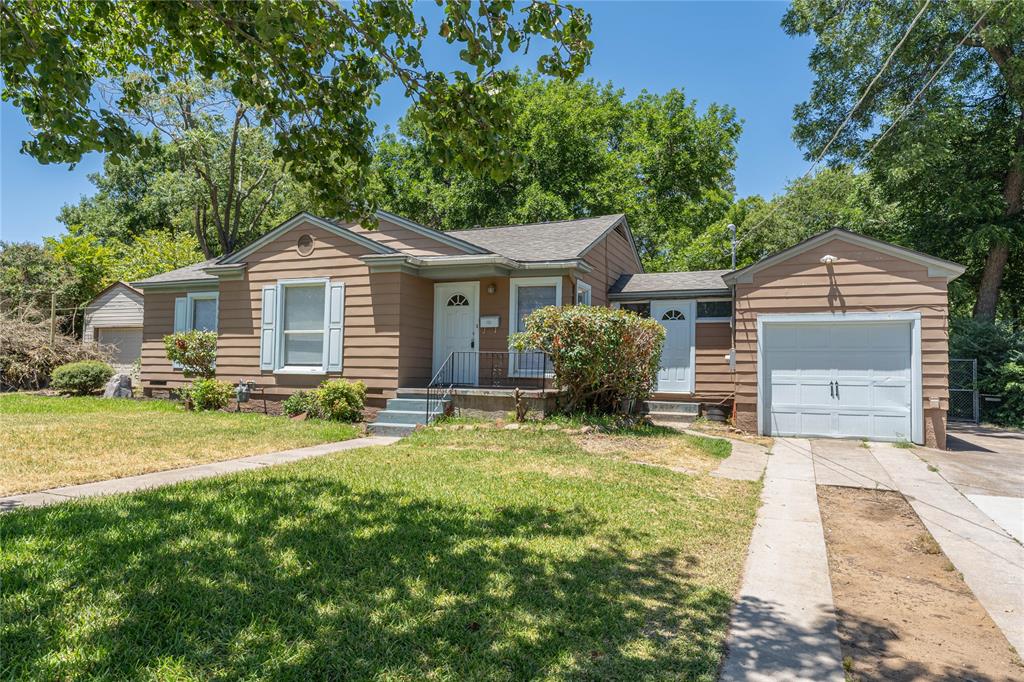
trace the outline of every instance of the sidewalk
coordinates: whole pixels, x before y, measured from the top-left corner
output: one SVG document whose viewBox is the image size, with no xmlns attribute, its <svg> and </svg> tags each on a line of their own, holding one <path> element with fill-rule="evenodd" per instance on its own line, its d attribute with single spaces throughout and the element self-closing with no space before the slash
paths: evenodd
<svg viewBox="0 0 1024 682">
<path fill-rule="evenodd" d="M 721 681 L 771 681 L 842 682 L 845 678 L 834 610 L 826 550 L 818 506 L 813 465 L 807 440 L 777 438 L 768 458 L 762 501 L 747 558 L 743 582 L 732 616 L 726 656 L 720 677 Z"/>
<path fill-rule="evenodd" d="M 177 469 L 161 471 L 129 477 L 56 488 L 0 498 L 0 513 L 20 508 L 43 506 L 88 497 L 124 493 L 253 469 L 298 461 L 304 459 L 365 447 L 387 445 L 396 442 L 400 438 L 374 436 L 252 456 Z"/>
</svg>

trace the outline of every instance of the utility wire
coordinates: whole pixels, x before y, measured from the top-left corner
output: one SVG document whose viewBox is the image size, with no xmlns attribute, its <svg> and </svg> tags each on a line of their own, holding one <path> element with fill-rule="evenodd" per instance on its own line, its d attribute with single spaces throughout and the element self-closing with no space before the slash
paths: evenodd
<svg viewBox="0 0 1024 682">
<path fill-rule="evenodd" d="M 923 86 L 886 129 L 865 153 L 862 158 L 869 156 L 883 139 L 888 135 L 913 107 L 938 76 L 945 68 L 959 49 L 983 21 L 991 8 L 984 12 L 953 49 L 947 57 L 931 75 Z M 894 55 L 903 44 L 931 1 L 927 0 L 914 18 L 902 37 L 883 64 L 879 72 L 871 81 L 863 94 L 828 142 L 823 150 L 800 179 L 806 178 L 824 156 L 828 149 L 854 114 L 856 110 L 863 101 L 872 87 L 889 65 Z M 764 217 L 757 223 L 746 230 L 748 234 L 759 227 L 773 215 L 779 204 L 775 202 Z M 745 241 L 746 236 L 737 240 L 737 247 Z"/>
</svg>

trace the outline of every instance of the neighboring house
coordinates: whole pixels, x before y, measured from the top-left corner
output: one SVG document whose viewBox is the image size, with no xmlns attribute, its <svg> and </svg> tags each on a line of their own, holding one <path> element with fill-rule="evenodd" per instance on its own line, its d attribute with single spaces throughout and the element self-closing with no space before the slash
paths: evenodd
<svg viewBox="0 0 1024 682">
<path fill-rule="evenodd" d="M 83 343 L 98 343 L 111 347 L 113 351 L 112 365 L 120 372 L 129 372 L 141 356 L 144 314 L 144 297 L 143 292 L 123 282 L 115 282 L 98 294 L 85 308 L 83 335 Z"/>
<path fill-rule="evenodd" d="M 176 330 L 203 328 L 219 332 L 217 376 L 230 381 L 254 379 L 268 397 L 280 397 L 338 375 L 367 383 L 369 404 L 381 406 L 401 390 L 423 390 L 440 371 L 465 394 L 505 395 L 545 373 L 534 356 L 508 352 L 508 333 L 521 329 L 524 316 L 541 306 L 583 304 L 620 306 L 657 319 L 668 331 L 655 397 L 692 402 L 734 402 L 738 425 L 765 434 L 903 439 L 944 446 L 947 402 L 947 282 L 964 272 L 961 266 L 838 229 L 832 230 L 740 270 L 644 274 L 626 219 L 620 215 L 557 222 L 440 232 L 382 211 L 375 231 L 301 213 L 241 251 L 135 283 L 146 291 L 142 379 L 147 394 L 183 385 L 184 377 L 166 360 L 161 337 Z"/>
</svg>

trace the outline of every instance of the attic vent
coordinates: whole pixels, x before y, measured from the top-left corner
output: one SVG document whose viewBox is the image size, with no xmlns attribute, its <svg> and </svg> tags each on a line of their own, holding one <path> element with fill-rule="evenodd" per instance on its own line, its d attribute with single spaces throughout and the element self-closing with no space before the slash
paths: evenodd
<svg viewBox="0 0 1024 682">
<path fill-rule="evenodd" d="M 312 236 L 308 234 L 302 234 L 297 241 L 297 251 L 300 256 L 308 256 L 314 251 L 314 241 Z"/>
</svg>

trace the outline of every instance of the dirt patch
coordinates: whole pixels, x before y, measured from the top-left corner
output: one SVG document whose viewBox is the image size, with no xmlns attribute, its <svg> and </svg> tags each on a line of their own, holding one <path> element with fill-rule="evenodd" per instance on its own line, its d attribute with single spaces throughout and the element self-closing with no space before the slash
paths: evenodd
<svg viewBox="0 0 1024 682">
<path fill-rule="evenodd" d="M 574 442 L 589 453 L 617 458 L 638 463 L 664 467 L 687 473 L 705 473 L 716 467 L 719 462 L 711 458 L 708 454 L 689 444 L 681 437 L 633 436 L 593 433 L 574 437 Z"/>
<path fill-rule="evenodd" d="M 844 662 L 849 680 L 955 680 L 998 681 L 1023 679 L 1024 668 L 1003 636 L 901 494 L 893 492 L 819 486 L 818 495 L 824 529 Z"/>
</svg>

